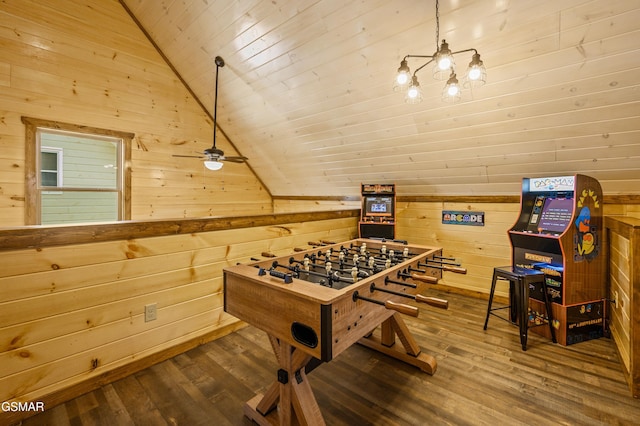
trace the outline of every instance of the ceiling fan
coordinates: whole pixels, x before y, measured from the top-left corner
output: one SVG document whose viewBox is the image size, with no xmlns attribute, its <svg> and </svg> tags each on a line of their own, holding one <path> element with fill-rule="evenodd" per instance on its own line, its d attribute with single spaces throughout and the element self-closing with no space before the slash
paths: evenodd
<svg viewBox="0 0 640 426">
<path fill-rule="evenodd" d="M 217 119 L 218 80 L 218 69 L 225 66 L 224 59 L 217 55 L 215 59 L 216 69 L 215 90 L 214 105 L 213 136 L 213 143 L 212 147 L 204 150 L 201 155 L 196 156 L 192 155 L 172 155 L 176 157 L 205 158 L 204 166 L 211 170 L 218 170 L 222 168 L 224 161 L 236 163 L 242 163 L 249 159 L 243 156 L 225 156 L 223 151 L 216 147 Z"/>
</svg>

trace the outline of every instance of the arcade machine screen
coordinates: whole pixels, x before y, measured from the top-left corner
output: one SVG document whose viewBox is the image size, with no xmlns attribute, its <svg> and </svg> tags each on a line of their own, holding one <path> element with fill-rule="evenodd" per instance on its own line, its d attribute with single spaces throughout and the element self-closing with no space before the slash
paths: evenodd
<svg viewBox="0 0 640 426">
<path fill-rule="evenodd" d="M 541 232 L 563 233 L 569 225 L 573 214 L 573 208 L 574 200 L 569 198 L 549 198 L 545 201 L 538 226 L 538 227 Z"/>
<path fill-rule="evenodd" d="M 538 195 L 535 200 L 529 219 L 527 230 L 532 232 L 551 233 L 561 233 L 565 231 L 569 225 L 573 215 L 573 208 L 574 202 L 573 198 L 566 198 L 562 196 L 550 196 Z"/>
<path fill-rule="evenodd" d="M 392 197 L 377 196 L 379 197 L 366 197 L 365 202 L 365 210 L 366 216 L 387 216 L 389 217 L 393 216 L 393 201 Z"/>
</svg>

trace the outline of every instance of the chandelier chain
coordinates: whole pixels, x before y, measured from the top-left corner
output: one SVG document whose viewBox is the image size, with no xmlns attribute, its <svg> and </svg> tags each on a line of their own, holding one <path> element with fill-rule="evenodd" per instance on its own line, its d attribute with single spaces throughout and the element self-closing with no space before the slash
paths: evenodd
<svg viewBox="0 0 640 426">
<path fill-rule="evenodd" d="M 435 39 L 436 51 L 438 50 L 439 42 L 439 2 L 440 1 L 436 0 L 436 35 Z"/>
</svg>

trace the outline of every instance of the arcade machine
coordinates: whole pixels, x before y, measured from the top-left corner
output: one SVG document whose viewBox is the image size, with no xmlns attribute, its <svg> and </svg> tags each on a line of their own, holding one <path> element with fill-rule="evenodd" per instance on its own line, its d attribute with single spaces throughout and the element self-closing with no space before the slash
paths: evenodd
<svg viewBox="0 0 640 426">
<path fill-rule="evenodd" d="M 512 248 L 512 266 L 536 269 L 545 273 L 545 280 L 552 305 L 553 326 L 557 329 L 556 336 L 560 344 L 567 345 L 601 337 L 604 333 L 606 288 L 605 261 L 603 238 L 602 192 L 599 182 L 593 178 L 579 174 L 571 176 L 560 176 L 537 178 L 524 178 L 522 184 L 521 209 L 517 222 L 508 232 Z M 547 319 L 541 285 L 530 289 L 529 314 L 530 321 L 541 323 Z M 547 327 L 537 327 L 530 330 L 542 334 L 550 334 Z"/>
<path fill-rule="evenodd" d="M 395 184 L 361 184 L 361 190 L 362 200 L 361 217 L 359 224 L 359 234 L 360 238 L 370 238 L 372 237 L 393 240 L 395 236 Z"/>
</svg>

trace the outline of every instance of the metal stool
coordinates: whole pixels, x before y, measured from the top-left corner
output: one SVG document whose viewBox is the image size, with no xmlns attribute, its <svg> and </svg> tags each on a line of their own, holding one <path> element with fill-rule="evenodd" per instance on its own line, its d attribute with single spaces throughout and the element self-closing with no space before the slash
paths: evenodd
<svg viewBox="0 0 640 426">
<path fill-rule="evenodd" d="M 523 351 L 526 351 L 528 328 L 545 325 L 541 324 L 529 326 L 529 315 L 528 311 L 529 301 L 529 293 L 530 285 L 541 282 L 544 296 L 544 301 L 547 314 L 549 328 L 551 333 L 552 341 L 557 344 L 555 333 L 552 323 L 553 320 L 551 306 L 548 295 L 545 277 L 543 272 L 535 270 L 510 266 L 494 268 L 493 277 L 484 327 L 486 331 L 488 323 L 489 316 L 493 315 L 500 319 L 513 323 L 518 323 L 519 329 L 520 339 Z M 496 284 L 498 277 L 510 281 L 509 296 L 509 306 L 497 308 L 492 308 L 492 304 L 495 291 Z M 495 310 L 510 309 L 510 315 L 508 319 L 494 313 Z"/>
</svg>

